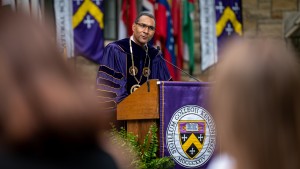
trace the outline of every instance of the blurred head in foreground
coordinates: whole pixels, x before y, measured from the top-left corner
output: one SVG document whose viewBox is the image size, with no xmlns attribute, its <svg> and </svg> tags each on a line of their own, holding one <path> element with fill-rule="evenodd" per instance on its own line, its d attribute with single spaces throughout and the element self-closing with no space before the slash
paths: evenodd
<svg viewBox="0 0 300 169">
<path fill-rule="evenodd" d="M 300 168 L 300 113 L 299 108 L 300 104 L 300 94 L 299 65 L 293 52 L 285 46 L 284 42 L 277 40 L 251 39 L 253 40 L 238 40 L 227 46 L 222 56 L 223 60 L 219 64 L 216 69 L 216 83 L 213 90 L 213 100 L 212 104 L 215 112 L 218 131 L 220 137 L 221 149 L 233 156 L 237 164 L 236 168 L 262 169 L 285 168 L 293 169 Z"/>
<path fill-rule="evenodd" d="M 51 145 L 62 144 L 67 147 L 83 143 L 96 143 L 97 134 L 102 127 L 101 125 L 105 120 L 99 111 L 94 95 L 79 82 L 68 68 L 64 59 L 57 51 L 55 41 L 49 34 L 46 28 L 36 23 L 27 17 L 9 12 L 0 10 L 0 21 L 6 24 L 0 24 L 0 126 L 0 135 L 2 148 L 12 150 L 27 147 L 34 151 L 36 147 L 40 152 L 43 147 L 43 143 Z"/>
</svg>

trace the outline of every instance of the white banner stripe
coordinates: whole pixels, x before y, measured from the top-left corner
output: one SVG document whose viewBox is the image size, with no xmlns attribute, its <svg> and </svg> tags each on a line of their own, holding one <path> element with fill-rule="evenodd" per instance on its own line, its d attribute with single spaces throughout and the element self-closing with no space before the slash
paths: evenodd
<svg viewBox="0 0 300 169">
<path fill-rule="evenodd" d="M 58 0 L 54 1 L 54 7 L 55 13 L 57 38 L 58 48 L 60 49 L 61 53 L 66 52 L 67 57 L 69 58 L 74 56 L 74 41 L 72 23 L 72 1 L 66 0 Z"/>
<path fill-rule="evenodd" d="M 201 57 L 202 55 L 201 70 L 203 71 L 217 62 L 217 41 L 215 23 L 216 18 L 215 13 L 214 5 L 214 0 L 199 0 L 200 15 L 201 31 Z"/>
</svg>

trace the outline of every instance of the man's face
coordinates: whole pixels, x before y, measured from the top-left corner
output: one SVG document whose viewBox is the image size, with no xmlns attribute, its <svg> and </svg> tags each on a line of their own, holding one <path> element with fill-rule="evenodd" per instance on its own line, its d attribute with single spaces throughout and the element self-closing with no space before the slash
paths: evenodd
<svg viewBox="0 0 300 169">
<path fill-rule="evenodd" d="M 133 37 L 136 43 L 141 46 L 145 45 L 148 41 L 150 41 L 153 36 L 155 32 L 155 23 L 154 19 L 151 18 L 147 16 L 141 16 L 138 22 L 133 24 L 132 27 L 133 33 Z"/>
</svg>

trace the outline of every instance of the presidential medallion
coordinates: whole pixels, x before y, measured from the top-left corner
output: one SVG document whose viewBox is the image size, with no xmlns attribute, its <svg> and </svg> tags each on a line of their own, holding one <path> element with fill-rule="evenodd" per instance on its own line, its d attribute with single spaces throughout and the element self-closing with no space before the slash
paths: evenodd
<svg viewBox="0 0 300 169">
<path fill-rule="evenodd" d="M 140 86 L 139 84 L 136 84 L 132 86 L 130 90 L 130 93 L 132 93 L 137 90 Z"/>
<path fill-rule="evenodd" d="M 137 67 L 135 66 L 131 66 L 129 69 L 129 71 L 130 75 L 134 76 L 137 75 L 138 71 Z"/>
<path fill-rule="evenodd" d="M 143 76 L 148 77 L 149 76 L 151 71 L 150 70 L 148 67 L 144 67 L 143 70 L 142 74 L 143 72 Z"/>
</svg>

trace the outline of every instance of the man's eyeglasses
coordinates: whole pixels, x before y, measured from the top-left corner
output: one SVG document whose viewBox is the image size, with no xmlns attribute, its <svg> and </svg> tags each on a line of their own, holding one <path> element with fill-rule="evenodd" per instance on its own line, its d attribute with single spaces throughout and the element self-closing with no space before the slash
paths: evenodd
<svg viewBox="0 0 300 169">
<path fill-rule="evenodd" d="M 154 26 L 150 26 L 142 23 L 135 23 L 138 25 L 143 29 L 148 28 L 148 30 L 153 31 L 155 30 L 155 27 Z"/>
</svg>

